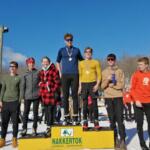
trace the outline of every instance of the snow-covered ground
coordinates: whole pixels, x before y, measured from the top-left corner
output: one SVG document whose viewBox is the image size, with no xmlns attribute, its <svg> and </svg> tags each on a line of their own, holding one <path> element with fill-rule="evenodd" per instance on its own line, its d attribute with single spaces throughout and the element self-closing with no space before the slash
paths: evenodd
<svg viewBox="0 0 150 150">
<path fill-rule="evenodd" d="M 139 143 L 139 142 L 136 130 L 136 125 L 135 121 L 129 122 L 125 121 L 126 133 L 127 137 L 126 135 L 126 139 L 127 149 L 130 150 L 141 150 Z M 0 149 L 3 150 L 13 150 L 12 145 L 11 147 L 12 131 L 12 125 L 10 124 L 8 129 L 8 133 L 6 139 L 7 142 L 6 147 Z M 106 113 L 105 107 L 100 107 L 100 111 L 99 113 L 104 115 L 105 116 L 101 116 L 100 119 L 101 120 L 100 123 L 101 126 L 109 126 L 109 122 L 106 116 L 105 117 Z M 144 127 L 143 125 L 144 131 L 144 135 L 147 143 L 148 145 L 149 138 L 148 140 L 147 128 L 147 124 L 145 120 L 144 122 Z M 39 124 L 38 128 L 38 132 L 40 132 L 45 131 L 46 127 L 46 125 L 42 122 L 43 123 Z M 32 131 L 32 123 L 29 123 L 28 126 L 28 133 L 31 133 Z M 22 125 L 23 124 L 19 124 L 19 131 L 21 131 Z M 17 148 L 15 149 L 17 150 Z M 86 150 L 88 150 L 87 148 Z M 92 127 L 92 124 L 91 125 Z"/>
</svg>

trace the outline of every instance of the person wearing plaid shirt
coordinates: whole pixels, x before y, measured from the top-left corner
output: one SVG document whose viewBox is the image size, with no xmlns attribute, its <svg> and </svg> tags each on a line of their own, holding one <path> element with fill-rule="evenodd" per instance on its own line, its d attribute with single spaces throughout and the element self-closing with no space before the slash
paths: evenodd
<svg viewBox="0 0 150 150">
<path fill-rule="evenodd" d="M 46 134 L 48 137 L 51 133 L 51 127 L 53 124 L 54 118 L 54 114 L 53 114 L 57 103 L 56 94 L 58 90 L 59 92 L 60 86 L 60 80 L 59 73 L 55 66 L 50 60 L 48 57 L 43 57 L 42 60 L 42 69 L 39 73 L 40 79 L 39 86 L 40 88 L 39 93 L 42 99 L 42 102 L 44 106 L 45 112 L 45 116 L 47 123 L 47 129 Z"/>
</svg>

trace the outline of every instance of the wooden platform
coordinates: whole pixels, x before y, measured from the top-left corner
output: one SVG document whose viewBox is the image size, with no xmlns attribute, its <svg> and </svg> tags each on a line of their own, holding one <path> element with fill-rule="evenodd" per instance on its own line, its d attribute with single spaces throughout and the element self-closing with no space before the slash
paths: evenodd
<svg viewBox="0 0 150 150">
<path fill-rule="evenodd" d="M 114 135 L 113 131 L 107 128 L 102 128 L 101 130 L 97 131 L 91 131 L 93 130 L 87 131 L 83 131 L 82 126 L 54 126 L 56 127 L 52 127 L 52 136 L 48 138 L 43 137 L 45 136 L 40 136 L 35 138 L 31 137 L 21 138 L 19 140 L 19 150 L 57 150 L 62 149 L 60 150 L 66 149 L 68 150 L 88 148 L 93 149 L 113 149 L 114 147 Z"/>
</svg>

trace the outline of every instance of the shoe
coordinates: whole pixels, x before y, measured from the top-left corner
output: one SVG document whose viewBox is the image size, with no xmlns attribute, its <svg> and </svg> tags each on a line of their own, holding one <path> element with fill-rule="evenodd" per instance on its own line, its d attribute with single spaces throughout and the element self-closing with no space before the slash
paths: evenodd
<svg viewBox="0 0 150 150">
<path fill-rule="evenodd" d="M 84 121 L 83 126 L 83 130 L 86 131 L 88 130 L 88 122 L 86 121 Z"/>
<path fill-rule="evenodd" d="M 5 139 L 3 138 L 1 138 L 0 141 L 0 148 L 4 147 L 6 142 L 5 143 Z"/>
<path fill-rule="evenodd" d="M 120 145 L 120 150 L 127 150 L 127 149 L 126 145 L 125 140 L 121 140 Z"/>
<path fill-rule="evenodd" d="M 46 137 L 51 137 L 51 128 L 49 127 L 47 127 L 45 134 Z"/>
<path fill-rule="evenodd" d="M 120 141 L 117 137 L 115 140 L 115 149 L 117 149 L 115 150 L 120 149 Z"/>
<path fill-rule="evenodd" d="M 140 145 L 141 145 L 141 149 L 144 150 L 149 150 L 149 149 L 146 144 L 145 142 L 141 142 Z"/>
<path fill-rule="evenodd" d="M 100 121 L 96 120 L 94 122 L 94 128 L 95 130 L 99 130 L 100 129 L 99 122 Z"/>
<path fill-rule="evenodd" d="M 13 138 L 12 141 L 12 147 L 15 148 L 18 146 L 17 139 L 18 138 Z"/>
<path fill-rule="evenodd" d="M 23 129 L 21 133 L 22 138 L 23 137 L 27 135 L 27 129 Z"/>
<path fill-rule="evenodd" d="M 32 136 L 37 136 L 37 131 L 34 127 L 32 130 Z"/>
<path fill-rule="evenodd" d="M 78 116 L 74 116 L 76 117 L 73 117 L 73 120 L 72 125 L 75 126 L 79 124 L 78 121 Z"/>
<path fill-rule="evenodd" d="M 69 125 L 69 118 L 67 116 L 62 123 L 63 126 Z"/>
</svg>

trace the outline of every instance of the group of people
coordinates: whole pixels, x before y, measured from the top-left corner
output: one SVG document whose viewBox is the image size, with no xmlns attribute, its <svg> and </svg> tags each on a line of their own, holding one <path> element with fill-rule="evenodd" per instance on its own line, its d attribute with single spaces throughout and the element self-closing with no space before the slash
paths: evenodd
<svg viewBox="0 0 150 150">
<path fill-rule="evenodd" d="M 22 100 L 24 102 L 23 125 L 22 136 L 27 135 L 27 126 L 29 113 L 31 104 L 33 103 L 33 114 L 34 114 L 32 135 L 37 136 L 37 128 L 39 104 L 42 103 L 44 108 L 47 127 L 46 131 L 46 135 L 51 135 L 51 128 L 54 123 L 56 108 L 59 104 L 64 110 L 64 119 L 62 125 L 67 125 L 70 123 L 69 106 L 69 102 L 70 90 L 73 103 L 72 125 L 79 125 L 79 103 L 78 99 L 80 94 L 83 105 L 82 109 L 83 113 L 83 130 L 88 130 L 88 120 L 89 114 L 92 109 L 92 117 L 94 120 L 94 129 L 99 131 L 100 127 L 98 117 L 98 104 L 97 106 L 98 92 L 99 88 L 104 91 L 105 104 L 110 122 L 110 127 L 114 132 L 115 147 L 124 150 L 126 149 L 125 139 L 126 137 L 125 128 L 123 120 L 123 93 L 125 76 L 123 70 L 118 67 L 116 55 L 112 53 L 107 55 L 107 61 L 108 67 L 102 71 L 101 69 L 100 62 L 92 58 L 93 50 L 90 46 L 84 49 L 84 57 L 82 57 L 80 50 L 73 46 L 73 35 L 68 33 L 64 35 L 65 44 L 67 44 L 58 51 L 58 57 L 57 55 L 56 65 L 54 65 L 48 57 L 43 57 L 41 62 L 42 68 L 39 72 L 35 67 L 35 60 L 32 56 L 26 60 L 27 67 L 27 71 L 24 75 L 20 77 L 17 72 L 18 67 L 18 63 L 12 60 L 9 65 L 9 75 L 3 77 L 0 98 L 0 105 L 2 122 L 1 129 L 0 147 L 5 146 L 8 124 L 11 117 L 13 128 L 13 133 L 12 146 L 17 148 L 18 120 L 18 116 L 20 112 L 20 104 Z M 149 149 L 146 144 L 143 135 L 143 127 L 144 113 L 147 118 L 149 138 L 150 136 L 150 82 L 149 59 L 146 57 L 142 57 L 137 60 L 138 67 L 131 79 L 130 91 L 129 93 L 135 106 L 135 119 L 137 123 L 137 130 L 142 150 L 147 150 Z"/>
</svg>

